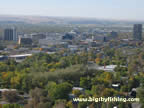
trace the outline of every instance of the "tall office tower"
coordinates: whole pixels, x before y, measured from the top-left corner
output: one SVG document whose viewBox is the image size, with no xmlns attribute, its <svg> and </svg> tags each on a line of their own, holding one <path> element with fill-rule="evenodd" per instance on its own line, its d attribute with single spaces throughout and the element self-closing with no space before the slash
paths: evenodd
<svg viewBox="0 0 144 108">
<path fill-rule="evenodd" d="M 13 40 L 16 41 L 18 40 L 16 28 L 15 27 L 11 29 L 13 29 Z"/>
<path fill-rule="evenodd" d="M 133 39 L 136 40 L 141 40 L 142 38 L 142 24 L 135 24 L 133 30 Z"/>
<path fill-rule="evenodd" d="M 17 41 L 18 39 L 17 40 L 17 35 L 16 28 L 8 28 L 4 30 L 4 40 L 13 41 Z"/>
</svg>

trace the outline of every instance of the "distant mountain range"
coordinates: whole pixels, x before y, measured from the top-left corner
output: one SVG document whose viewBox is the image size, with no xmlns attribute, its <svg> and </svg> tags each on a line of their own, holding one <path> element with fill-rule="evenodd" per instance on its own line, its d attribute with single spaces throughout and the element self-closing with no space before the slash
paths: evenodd
<svg viewBox="0 0 144 108">
<path fill-rule="evenodd" d="M 36 24 L 129 24 L 140 23 L 144 24 L 144 21 L 129 21 L 113 20 L 100 19 L 90 18 L 79 18 L 63 17 L 54 17 L 38 16 L 14 16 L 4 15 L 0 15 L 0 23 L 21 23 Z"/>
</svg>

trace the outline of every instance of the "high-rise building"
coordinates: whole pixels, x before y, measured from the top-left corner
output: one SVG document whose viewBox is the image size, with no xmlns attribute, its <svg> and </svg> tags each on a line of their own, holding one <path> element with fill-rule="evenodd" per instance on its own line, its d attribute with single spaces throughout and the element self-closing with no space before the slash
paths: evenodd
<svg viewBox="0 0 144 108">
<path fill-rule="evenodd" d="M 142 24 L 134 24 L 133 33 L 133 39 L 136 40 L 141 40 L 142 38 Z"/>
<path fill-rule="evenodd" d="M 8 28 L 4 30 L 4 40 L 13 41 L 17 41 L 18 39 L 17 40 L 17 35 L 16 28 Z"/>
</svg>

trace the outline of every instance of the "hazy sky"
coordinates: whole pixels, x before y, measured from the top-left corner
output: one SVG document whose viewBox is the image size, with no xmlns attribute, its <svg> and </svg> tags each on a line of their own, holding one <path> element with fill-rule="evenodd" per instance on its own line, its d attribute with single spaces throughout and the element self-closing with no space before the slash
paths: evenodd
<svg viewBox="0 0 144 108">
<path fill-rule="evenodd" d="M 97 18 L 114 19 L 121 19 L 140 20 L 144 20 L 144 0 L 0 0 L 0 15 L 32 15 L 51 16 L 64 16 L 83 17 L 93 17 Z"/>
</svg>

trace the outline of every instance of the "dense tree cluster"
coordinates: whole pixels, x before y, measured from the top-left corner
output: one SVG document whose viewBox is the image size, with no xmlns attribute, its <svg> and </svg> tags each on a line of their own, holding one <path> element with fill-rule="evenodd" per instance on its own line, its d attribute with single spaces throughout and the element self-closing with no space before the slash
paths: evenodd
<svg viewBox="0 0 144 108">
<path fill-rule="evenodd" d="M 29 93 L 31 99 L 26 101 L 24 108 L 75 108 L 76 105 L 79 108 L 85 108 L 88 106 L 91 108 L 105 108 L 106 106 L 109 108 L 115 106 L 130 108 L 131 103 L 103 103 L 101 102 L 97 103 L 91 102 L 87 102 L 73 103 L 72 99 L 70 98 L 70 94 L 72 94 L 76 97 L 90 97 L 88 96 L 97 97 L 107 97 L 111 96 L 120 97 L 127 97 L 129 92 L 134 88 L 138 88 L 139 86 L 139 91 L 137 95 L 141 99 L 141 103 L 143 103 L 144 77 L 143 67 L 144 65 L 144 53 L 138 51 L 136 56 L 124 56 L 120 49 L 111 49 L 107 48 L 103 49 L 104 53 L 98 53 L 94 55 L 93 51 L 88 53 L 72 54 L 65 56 L 62 54 L 55 54 L 51 55 L 43 53 L 36 54 L 32 56 L 27 58 L 26 60 L 21 63 L 17 63 L 13 60 L 9 60 L 4 62 L 0 62 L 0 78 L 1 88 L 13 88 L 26 93 Z M 88 61 L 92 61 L 97 64 L 101 65 L 105 65 L 116 64 L 115 72 L 112 73 L 99 70 L 92 70 L 87 68 Z M 5 92 L 2 98 L 16 107 L 10 107 L 11 108 L 20 108 L 23 106 L 17 106 L 13 103 L 17 103 L 17 100 L 23 100 L 14 92 L 9 93 Z M 72 87 L 80 87 L 84 89 L 84 93 L 79 90 L 73 90 Z M 112 87 L 112 84 L 120 84 L 120 87 L 116 88 Z M 3 107 L 5 108 L 9 108 L 9 105 Z"/>
</svg>

